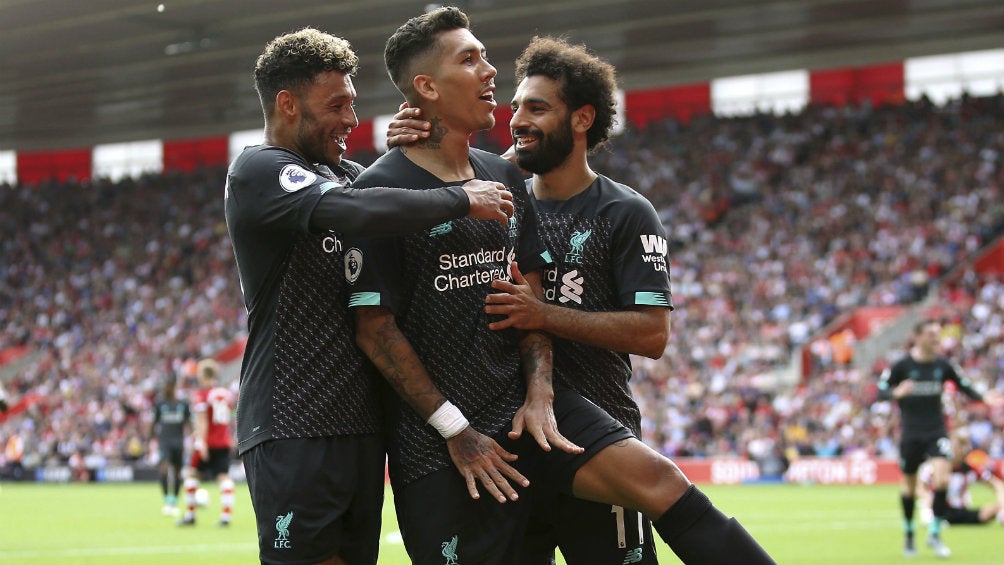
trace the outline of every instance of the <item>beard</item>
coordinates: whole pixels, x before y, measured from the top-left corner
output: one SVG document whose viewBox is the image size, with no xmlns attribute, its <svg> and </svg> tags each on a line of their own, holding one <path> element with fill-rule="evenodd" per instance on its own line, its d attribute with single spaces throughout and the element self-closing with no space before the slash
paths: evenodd
<svg viewBox="0 0 1004 565">
<path fill-rule="evenodd" d="M 515 150 L 516 161 L 520 168 L 535 174 L 544 174 L 551 171 L 563 163 L 573 150 L 574 142 L 570 123 L 565 123 L 554 131 L 546 135 L 539 129 L 522 128 L 514 131 L 514 136 L 523 135 L 532 135 L 538 139 L 535 149 L 521 149 L 517 146 Z"/>
<path fill-rule="evenodd" d="M 326 150 L 327 138 L 315 115 L 304 107 L 301 111 L 301 120 L 296 129 L 296 137 L 299 148 L 310 163 L 326 165 L 333 168 L 338 166 L 341 160 L 340 155 L 330 156 Z"/>
</svg>

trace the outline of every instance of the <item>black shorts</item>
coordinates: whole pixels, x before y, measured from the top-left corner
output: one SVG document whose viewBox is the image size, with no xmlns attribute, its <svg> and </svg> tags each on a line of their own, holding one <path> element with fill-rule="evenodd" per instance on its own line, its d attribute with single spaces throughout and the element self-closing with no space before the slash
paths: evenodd
<svg viewBox="0 0 1004 565">
<path fill-rule="evenodd" d="M 576 472 L 601 450 L 617 442 L 635 437 L 632 432 L 602 409 L 572 390 L 555 386 L 554 408 L 559 430 L 566 438 L 585 449 L 584 453 L 575 455 L 555 449 L 545 455 L 542 467 L 543 475 L 532 495 L 532 511 L 519 563 L 549 565 L 557 546 L 569 565 L 599 563 L 632 563 L 655 564 L 657 559 L 649 521 L 637 511 L 575 498 L 571 493 Z"/>
<path fill-rule="evenodd" d="M 650 521 L 637 511 L 575 498 L 566 494 L 556 493 L 552 496 L 539 497 L 534 492 L 533 508 L 523 545 L 522 553 L 517 562 L 526 565 L 549 565 L 554 563 L 555 549 L 559 549 L 567 565 L 589 565 L 599 563 L 656 565 L 658 561 Z"/>
<path fill-rule="evenodd" d="M 631 431 L 596 405 L 570 389 L 556 385 L 553 405 L 558 428 L 562 435 L 585 450 L 582 454 L 571 454 L 555 448 L 545 454 L 542 465 L 542 472 L 548 489 L 554 489 L 572 496 L 574 477 L 578 470 L 603 449 L 612 444 L 635 437 Z"/>
<path fill-rule="evenodd" d="M 184 457 L 184 447 L 182 443 L 174 444 L 169 444 L 161 443 L 159 450 L 160 461 L 168 464 L 173 467 L 178 468 L 183 467 Z"/>
<path fill-rule="evenodd" d="M 916 475 L 921 464 L 928 459 L 934 457 L 942 457 L 950 460 L 952 456 L 950 440 L 944 435 L 937 435 L 919 438 L 904 438 L 900 443 L 900 454 L 899 465 L 903 473 L 907 475 Z"/>
<path fill-rule="evenodd" d="M 228 448 L 208 448 L 208 459 L 202 459 L 198 452 L 193 453 L 193 458 L 196 462 L 194 465 L 200 477 L 204 480 L 215 480 L 216 476 L 229 474 L 231 458 L 231 450 Z"/>
<path fill-rule="evenodd" d="M 980 518 L 978 509 L 966 508 L 954 508 L 950 507 L 946 512 L 944 519 L 949 523 L 954 525 L 965 524 L 981 524 L 983 523 Z"/>
<path fill-rule="evenodd" d="M 509 481 L 519 495 L 519 500 L 501 503 L 486 493 L 479 483 L 480 499 L 471 499 L 465 482 L 455 466 L 451 465 L 403 486 L 394 485 L 394 496 L 398 522 L 411 563 L 418 565 L 466 564 L 473 563 L 484 565 L 510 565 L 515 563 L 529 513 L 529 491 Z M 508 427 L 493 438 L 503 448 L 520 457 L 512 465 L 533 483 L 535 469 L 543 452 L 530 434 L 524 434 L 519 440 L 513 441 L 507 437 Z"/>
<path fill-rule="evenodd" d="M 382 438 L 377 435 L 272 440 L 261 444 L 244 453 L 243 459 L 251 498 L 256 517 L 261 563 L 308 564 L 320 562 L 337 555 L 350 564 L 376 564 L 378 555 L 385 481 L 385 452 Z"/>
</svg>

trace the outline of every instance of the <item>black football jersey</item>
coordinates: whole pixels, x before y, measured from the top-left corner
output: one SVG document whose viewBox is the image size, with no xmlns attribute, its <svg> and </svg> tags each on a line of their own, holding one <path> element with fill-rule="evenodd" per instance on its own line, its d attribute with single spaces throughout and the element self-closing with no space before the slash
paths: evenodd
<svg viewBox="0 0 1004 565">
<path fill-rule="evenodd" d="M 922 438 L 948 435 L 943 408 L 942 397 L 945 384 L 950 381 L 954 382 L 962 392 L 974 399 L 982 399 L 981 395 L 973 389 L 969 380 L 963 376 L 962 370 L 954 363 L 943 357 L 924 362 L 915 360 L 911 355 L 906 355 L 884 371 L 880 378 L 879 385 L 880 394 L 888 395 L 902 382 L 909 379 L 914 381 L 912 391 L 898 400 L 901 420 L 901 438 Z"/>
<path fill-rule="evenodd" d="M 648 200 L 631 188 L 600 175 L 586 190 L 567 200 L 533 200 L 539 219 L 539 231 L 555 263 L 544 270 L 544 288 L 546 301 L 565 307 L 592 312 L 616 311 L 636 305 L 672 307 L 665 231 L 655 210 Z M 628 385 L 632 373 L 629 355 L 560 338 L 554 338 L 555 381 L 576 391 L 602 408 L 640 437 L 640 412 Z"/>
<path fill-rule="evenodd" d="M 226 189 L 226 219 L 236 258 L 248 316 L 249 334 L 242 368 L 236 420 L 239 452 L 270 439 L 374 433 L 380 430 L 381 415 L 371 376 L 364 369 L 364 358 L 355 346 L 353 325 L 346 307 L 348 293 L 343 274 L 344 236 L 332 230 L 314 234 L 309 227 L 310 215 L 326 191 L 349 184 L 363 169 L 358 164 L 343 160 L 337 170 L 311 165 L 291 151 L 271 146 L 255 146 L 245 149 L 229 166 Z"/>
<path fill-rule="evenodd" d="M 492 331 L 487 327 L 491 317 L 484 312 L 485 295 L 492 293 L 491 280 L 509 278 L 508 262 L 515 259 L 525 273 L 538 270 L 548 261 L 546 250 L 538 237 L 536 219 L 518 169 L 496 155 L 471 148 L 470 158 L 477 178 L 502 182 L 513 192 L 515 213 L 506 227 L 497 222 L 460 218 L 413 235 L 394 238 L 352 238 L 346 254 L 346 275 L 352 288 L 350 307 L 370 305 L 388 307 L 441 393 L 460 409 L 478 431 L 491 436 L 507 426 L 525 398 L 525 380 L 520 369 L 519 333 L 515 331 Z M 395 399 L 398 408 L 392 430 L 389 457 L 392 479 L 406 483 L 452 464 L 444 439 L 406 404 Z M 441 186 L 443 182 L 406 158 L 395 148 L 377 160 L 353 185 L 357 188 L 371 186 L 403 186 L 420 190 Z"/>
<path fill-rule="evenodd" d="M 153 423 L 156 428 L 158 442 L 162 446 L 170 446 L 181 447 L 184 443 L 184 427 L 191 419 L 192 414 L 188 402 L 180 399 L 169 400 L 162 399 L 157 401 L 154 408 Z"/>
</svg>

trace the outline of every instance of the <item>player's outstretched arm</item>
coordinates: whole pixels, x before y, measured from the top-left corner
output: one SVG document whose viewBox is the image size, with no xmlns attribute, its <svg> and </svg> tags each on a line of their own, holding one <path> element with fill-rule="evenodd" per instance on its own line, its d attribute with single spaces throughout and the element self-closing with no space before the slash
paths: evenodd
<svg viewBox="0 0 1004 565">
<path fill-rule="evenodd" d="M 452 186 L 434 190 L 416 190 L 381 187 L 358 189 L 341 186 L 331 186 L 320 199 L 311 214 L 310 225 L 314 231 L 335 230 L 345 234 L 368 236 L 389 236 L 410 234 L 465 215 L 478 219 L 494 220 L 506 225 L 514 210 L 511 193 L 500 183 L 475 179 L 458 187 Z"/>
<path fill-rule="evenodd" d="M 357 307 L 357 343 L 395 390 L 416 412 L 421 418 L 436 427 L 445 438 L 453 462 L 465 480 L 470 494 L 475 499 L 479 498 L 478 483 L 501 503 L 509 499 L 515 500 L 519 497 L 508 481 L 514 481 L 525 487 L 530 482 L 508 463 L 515 461 L 517 456 L 506 451 L 492 439 L 472 428 L 460 412 L 449 402 L 432 381 L 417 354 L 399 328 L 392 312 L 385 307 Z"/>
</svg>

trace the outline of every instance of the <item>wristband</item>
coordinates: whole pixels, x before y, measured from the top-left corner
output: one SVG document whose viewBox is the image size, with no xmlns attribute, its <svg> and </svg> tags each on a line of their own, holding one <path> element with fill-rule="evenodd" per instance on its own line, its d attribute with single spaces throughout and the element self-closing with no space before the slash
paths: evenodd
<svg viewBox="0 0 1004 565">
<path fill-rule="evenodd" d="M 460 410 L 450 402 L 447 401 L 430 416 L 427 423 L 431 425 L 447 440 L 457 435 L 470 424 Z"/>
</svg>

